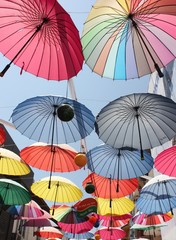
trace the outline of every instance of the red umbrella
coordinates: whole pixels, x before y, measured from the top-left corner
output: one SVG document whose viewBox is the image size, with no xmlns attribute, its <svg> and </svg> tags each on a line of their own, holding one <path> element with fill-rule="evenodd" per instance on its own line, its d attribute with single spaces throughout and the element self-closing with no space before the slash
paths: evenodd
<svg viewBox="0 0 176 240">
<path fill-rule="evenodd" d="M 6 139 L 6 134 L 4 128 L 0 126 L 0 145 L 4 144 L 4 143 Z"/>
<path fill-rule="evenodd" d="M 0 8 L 1 10 L 0 14 L 1 24 L 0 29 L 1 33 L 0 38 L 0 50 L 7 58 L 11 60 L 1 73 L 1 77 L 8 70 L 12 63 L 17 65 L 26 71 L 43 78 L 51 80 L 67 80 L 76 75 L 82 69 L 83 59 L 82 48 L 78 31 L 70 16 L 56 0 L 18 0 L 14 1 L 4 0 L 0 2 Z"/>
<path fill-rule="evenodd" d="M 103 226 L 107 227 L 111 226 L 112 227 L 121 227 L 127 224 L 128 224 L 129 220 L 133 217 L 132 216 L 131 214 L 126 214 L 124 215 L 108 215 L 102 216 L 104 215 L 98 215 L 98 219 L 100 220 L 100 224 Z"/>
<path fill-rule="evenodd" d="M 157 155 L 157 156 L 154 161 L 154 167 L 161 173 L 170 176 L 176 177 L 176 146 L 172 146 L 172 147 L 166 149 Z"/>
<path fill-rule="evenodd" d="M 104 227 L 100 229 L 93 234 L 96 235 L 100 235 L 100 238 L 105 240 L 120 239 L 125 237 L 126 236 L 126 232 L 123 230 L 119 228 L 113 227 Z"/>
<path fill-rule="evenodd" d="M 69 172 L 79 170 L 80 168 L 75 164 L 74 159 L 77 154 L 77 151 L 68 145 L 67 144 L 53 145 L 48 144 L 39 142 L 25 148 L 21 150 L 20 155 L 23 160 L 28 164 L 33 167 L 47 171 L 51 171 L 50 172 L 52 176 L 52 172 Z"/>
<path fill-rule="evenodd" d="M 63 235 L 59 230 L 53 227 L 42 227 L 40 228 L 39 229 L 39 230 L 34 232 L 34 235 L 44 238 L 58 238 L 62 239 Z"/>
<path fill-rule="evenodd" d="M 135 191 L 138 186 L 138 180 L 135 178 L 130 179 L 116 180 L 109 178 L 104 177 L 96 174 L 94 173 L 92 173 L 88 175 L 88 176 L 83 182 L 83 187 L 87 186 L 86 185 L 86 183 L 91 182 L 95 187 L 95 192 L 92 193 L 93 196 L 95 196 L 103 198 L 120 198 L 128 195 Z"/>
</svg>

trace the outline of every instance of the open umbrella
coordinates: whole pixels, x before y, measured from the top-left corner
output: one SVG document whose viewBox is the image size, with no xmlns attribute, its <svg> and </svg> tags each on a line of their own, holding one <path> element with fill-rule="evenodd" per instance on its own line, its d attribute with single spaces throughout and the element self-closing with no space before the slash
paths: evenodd
<svg viewBox="0 0 176 240">
<path fill-rule="evenodd" d="M 55 227 L 51 227 L 45 226 L 47 227 L 42 227 L 38 229 L 38 230 L 34 232 L 34 235 L 37 236 L 44 238 L 57 238 L 62 239 L 63 235 L 63 233 L 56 228 Z"/>
<path fill-rule="evenodd" d="M 4 148 L 0 148 L 0 174 L 7 175 L 19 176 L 28 174 L 31 171 L 28 165 L 23 161 L 22 160 L 18 155 L 13 152 L 9 150 Z"/>
<path fill-rule="evenodd" d="M 35 218 L 27 220 L 23 225 L 25 227 L 43 227 L 48 226 L 57 227 L 58 225 L 52 221 L 53 220 L 47 218 L 39 217 L 40 218 Z"/>
<path fill-rule="evenodd" d="M 50 0 L 49 2 L 46 0 L 21 0 L 13 1 L 3 0 L 0 4 L 0 17 L 1 21 L 0 26 L 1 33 L 0 40 L 0 50 L 5 56 L 11 60 L 9 64 L 5 67 L 1 73 L 2 77 L 12 64 L 13 63 L 17 65 L 26 71 L 43 78 L 53 80 L 67 80 L 76 75 L 81 70 L 83 62 L 83 57 L 81 44 L 78 31 L 70 16 L 56 0 Z"/>
<path fill-rule="evenodd" d="M 126 236 L 126 232 L 123 230 L 119 228 L 113 227 L 102 227 L 102 228 L 95 232 L 94 235 L 94 236 L 96 235 L 100 235 L 100 239 L 108 240 L 115 239 L 121 239 L 125 237 Z"/>
<path fill-rule="evenodd" d="M 49 201 L 53 201 L 55 206 L 56 201 L 57 202 L 75 202 L 79 200 L 80 200 L 83 195 L 83 194 L 79 187 L 76 186 L 73 182 L 66 178 L 58 176 L 52 176 L 51 179 L 50 186 L 48 187 L 49 178 L 47 177 L 35 182 L 31 185 L 31 189 L 34 194 L 44 199 Z"/>
<path fill-rule="evenodd" d="M 87 157 L 87 165 L 90 170 L 101 176 L 118 180 L 119 179 L 130 179 L 139 177 L 149 172 L 153 167 L 153 159 L 150 154 L 145 151 L 143 152 L 144 158 L 143 162 L 139 159 L 141 159 L 140 151 L 134 150 L 127 148 L 117 149 L 105 144 L 90 149 L 86 155 Z"/>
<path fill-rule="evenodd" d="M 141 152 L 141 158 L 144 158 L 142 149 L 150 149 L 157 146 L 161 145 L 170 140 L 176 135 L 176 103 L 169 98 L 160 95 L 149 93 L 134 93 L 129 95 L 123 96 L 111 102 L 103 108 L 97 116 L 96 123 L 96 131 L 100 139 L 111 146 L 115 148 L 128 147 L 139 149 Z"/>
<path fill-rule="evenodd" d="M 86 64 L 96 73 L 102 76 L 117 80 L 123 80 L 141 77 L 142 76 L 151 73 L 156 70 L 161 78 L 163 75 L 160 68 L 166 65 L 174 59 L 176 55 L 175 43 L 176 37 L 175 28 L 176 4 L 174 0 L 165 1 L 151 0 L 142 1 L 144 0 L 133 1 L 111 0 L 107 2 L 106 0 L 97 0 L 91 10 L 84 25 L 82 37 L 83 52 Z"/>
<path fill-rule="evenodd" d="M 116 198 L 110 199 L 96 198 L 98 204 L 97 213 L 101 215 L 123 215 L 128 213 L 133 210 L 135 206 L 133 202 L 133 201 L 126 197 L 122 197 L 124 198 Z"/>
<path fill-rule="evenodd" d="M 98 215 L 98 219 L 100 220 L 100 225 L 107 227 L 111 226 L 112 227 L 121 227 L 129 223 L 129 222 L 132 217 L 132 215 L 130 214 L 127 214 L 123 215 Z"/>
<path fill-rule="evenodd" d="M 90 222 L 88 217 L 83 217 L 81 218 L 77 213 L 76 207 L 72 206 L 71 207 L 67 206 L 67 209 L 65 205 L 64 206 L 60 206 L 57 208 L 55 208 L 54 215 L 51 216 L 56 220 L 57 220 L 58 226 L 64 231 L 71 233 L 82 233 L 87 232 L 93 228 L 94 224 L 94 223 Z"/>
<path fill-rule="evenodd" d="M 1 125 L 0 128 L 0 145 L 3 145 L 6 139 L 6 134 L 4 129 Z"/>
<path fill-rule="evenodd" d="M 9 179 L 1 178 L 0 181 L 0 204 L 5 205 L 22 205 L 31 201 L 31 195 L 27 189 L 23 186 L 17 182 L 13 180 Z"/>
<path fill-rule="evenodd" d="M 141 212 L 137 212 L 133 217 L 132 220 L 134 223 L 144 225 L 152 225 L 163 224 L 165 222 L 172 220 L 173 216 L 172 215 L 168 213 L 162 214 L 146 214 Z"/>
<path fill-rule="evenodd" d="M 94 234 L 90 232 L 80 233 L 78 234 L 74 233 L 64 232 L 64 236 L 69 239 L 80 239 L 81 240 L 86 239 L 84 240 L 88 239 L 92 239 L 94 235 Z"/>
<path fill-rule="evenodd" d="M 154 167 L 161 173 L 170 176 L 176 177 L 176 146 L 172 146 L 172 147 L 166 149 L 159 153 L 154 160 Z"/>
<path fill-rule="evenodd" d="M 79 140 L 83 139 L 93 131 L 94 127 L 95 118 L 90 110 L 84 105 L 75 100 L 59 96 L 48 95 L 50 96 L 39 96 L 28 99 L 21 103 L 13 110 L 12 117 L 12 121 L 16 128 L 24 135 L 34 140 L 43 142 L 51 144 L 51 145 L 61 143 L 61 144 L 66 143 L 75 142 Z"/>
<path fill-rule="evenodd" d="M 135 191 L 138 186 L 138 180 L 135 178 L 131 179 L 115 180 L 114 180 L 110 178 L 106 178 L 98 175 L 94 173 L 90 173 L 84 180 L 82 184 L 84 188 L 86 185 L 86 183 L 91 182 L 95 187 L 95 191 L 91 194 L 94 196 L 100 197 L 103 198 L 118 198 L 123 197 L 129 195 L 133 192 Z"/>
</svg>

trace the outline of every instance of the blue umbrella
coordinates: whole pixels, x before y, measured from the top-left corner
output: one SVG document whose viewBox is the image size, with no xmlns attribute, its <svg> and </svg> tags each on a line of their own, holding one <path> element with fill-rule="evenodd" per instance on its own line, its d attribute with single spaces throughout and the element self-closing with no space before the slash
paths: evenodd
<svg viewBox="0 0 176 240">
<path fill-rule="evenodd" d="M 128 148 L 124 148 L 118 149 L 105 144 L 96 147 L 88 151 L 87 155 L 86 155 L 88 160 L 87 163 L 88 168 L 93 172 L 94 172 L 99 175 L 105 177 L 110 177 L 113 179 L 126 179 L 135 178 L 143 175 L 149 172 L 153 167 L 153 159 L 150 154 L 144 151 L 144 160 L 141 160 L 141 158 L 140 151 Z"/>
<path fill-rule="evenodd" d="M 69 239 L 71 238 L 72 239 L 88 239 L 93 237 L 95 235 L 93 233 L 89 232 L 77 234 L 76 233 L 74 234 L 75 233 L 64 232 L 64 236 Z"/>
<path fill-rule="evenodd" d="M 15 126 L 21 133 L 29 138 L 34 140 L 52 144 L 77 142 L 76 141 L 83 139 L 93 131 L 94 127 L 95 118 L 92 113 L 87 107 L 75 100 L 63 97 L 50 95 L 48 96 L 39 96 L 28 99 L 20 103 L 13 111 L 12 116 L 12 121 Z"/>
</svg>

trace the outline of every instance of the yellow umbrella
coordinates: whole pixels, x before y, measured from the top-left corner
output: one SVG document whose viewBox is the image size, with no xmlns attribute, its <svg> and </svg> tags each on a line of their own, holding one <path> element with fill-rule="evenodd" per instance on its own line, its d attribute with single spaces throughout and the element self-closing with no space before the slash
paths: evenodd
<svg viewBox="0 0 176 240">
<path fill-rule="evenodd" d="M 3 148 L 0 148 L 0 174 L 7 175 L 19 176 L 28 174 L 29 172 L 30 174 L 30 169 L 27 164 L 22 161 L 22 160 L 18 155 L 11 151 Z"/>
<path fill-rule="evenodd" d="M 81 199 L 83 195 L 83 194 L 79 187 L 76 186 L 73 182 L 66 178 L 58 176 L 52 176 L 51 179 L 51 182 L 50 180 L 50 177 L 47 177 L 42 179 L 38 181 L 33 183 L 31 187 L 31 191 L 36 195 L 44 199 L 49 201 L 60 202 L 75 202 Z M 50 181 L 50 187 L 49 185 L 48 187 L 48 183 Z"/>
<path fill-rule="evenodd" d="M 133 201 L 126 197 L 121 197 L 123 198 L 116 198 L 108 199 L 100 198 L 96 198 L 98 204 L 97 213 L 101 215 L 122 215 L 128 213 L 134 209 L 134 205 L 135 206 Z"/>
</svg>

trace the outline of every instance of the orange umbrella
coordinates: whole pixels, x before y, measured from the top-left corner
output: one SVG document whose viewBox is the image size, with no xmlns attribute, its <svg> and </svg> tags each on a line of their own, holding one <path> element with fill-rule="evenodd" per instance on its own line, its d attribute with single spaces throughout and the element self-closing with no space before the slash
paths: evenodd
<svg viewBox="0 0 176 240">
<path fill-rule="evenodd" d="M 62 239 L 63 235 L 62 232 L 61 232 L 57 229 L 53 227 L 42 227 L 40 228 L 39 229 L 39 230 L 34 232 L 34 235 L 44 238 L 57 238 Z"/>
<path fill-rule="evenodd" d="M 83 182 L 83 186 L 85 189 L 86 183 L 91 182 L 95 187 L 95 191 L 91 194 L 94 196 L 100 197 L 103 198 L 120 198 L 128 195 L 135 191 L 138 186 L 138 180 L 135 178 L 130 179 L 116 180 L 109 178 L 103 177 L 94 173 L 92 173 L 88 175 L 88 176 Z"/>
</svg>

